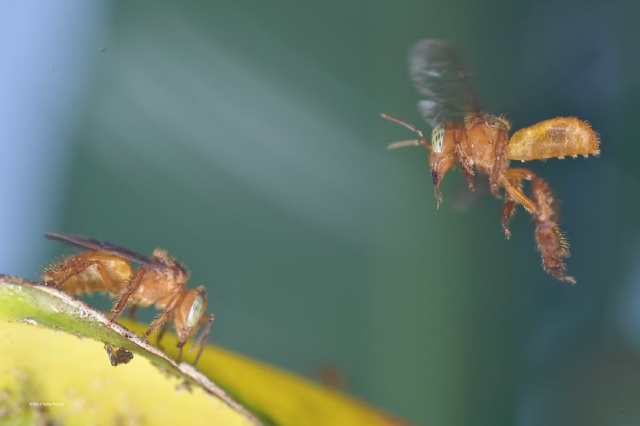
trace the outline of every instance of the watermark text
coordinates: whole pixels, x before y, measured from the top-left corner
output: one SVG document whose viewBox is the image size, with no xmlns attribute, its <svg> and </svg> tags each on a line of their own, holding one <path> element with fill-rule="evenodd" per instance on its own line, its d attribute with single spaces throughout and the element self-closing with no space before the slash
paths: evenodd
<svg viewBox="0 0 640 426">
<path fill-rule="evenodd" d="M 59 407 L 64 406 L 64 402 L 54 402 L 34 401 L 30 401 L 28 405 L 32 407 Z"/>
</svg>

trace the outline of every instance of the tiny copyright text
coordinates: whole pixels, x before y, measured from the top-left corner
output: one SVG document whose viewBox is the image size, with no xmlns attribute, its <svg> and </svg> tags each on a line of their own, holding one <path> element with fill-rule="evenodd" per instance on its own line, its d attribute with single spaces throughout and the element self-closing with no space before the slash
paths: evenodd
<svg viewBox="0 0 640 426">
<path fill-rule="evenodd" d="M 32 401 L 27 404 L 31 407 L 57 407 L 64 406 L 64 402 L 50 402 L 36 401 Z"/>
</svg>

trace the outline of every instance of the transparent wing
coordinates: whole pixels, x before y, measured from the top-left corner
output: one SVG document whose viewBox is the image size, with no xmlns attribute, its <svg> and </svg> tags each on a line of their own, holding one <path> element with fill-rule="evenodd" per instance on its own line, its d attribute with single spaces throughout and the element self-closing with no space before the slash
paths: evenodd
<svg viewBox="0 0 640 426">
<path fill-rule="evenodd" d="M 75 246 L 80 248 L 107 252 L 127 259 L 134 262 L 152 267 L 159 270 L 166 266 L 144 255 L 111 243 L 97 239 L 74 234 L 46 232 L 45 237 L 49 239 L 60 241 L 69 245 Z"/>
<path fill-rule="evenodd" d="M 480 111 L 472 86 L 469 73 L 453 45 L 443 40 L 431 39 L 426 39 L 418 42 L 411 49 L 409 55 L 409 68 L 410 74 L 417 91 L 428 98 L 418 103 L 418 109 L 429 125 L 433 127 L 445 121 L 462 122 L 467 113 Z"/>
</svg>

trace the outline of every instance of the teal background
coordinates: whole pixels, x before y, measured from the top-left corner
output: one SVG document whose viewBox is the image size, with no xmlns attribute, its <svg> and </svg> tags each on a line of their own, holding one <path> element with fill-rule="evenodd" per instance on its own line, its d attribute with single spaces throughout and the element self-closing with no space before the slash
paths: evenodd
<svg viewBox="0 0 640 426">
<path fill-rule="evenodd" d="M 1 243 L 29 259 L 23 266 L 7 261 L 2 270 L 35 278 L 39 267 L 57 254 L 74 251 L 39 237 L 47 229 L 98 237 L 144 253 L 162 246 L 191 269 L 193 285 L 206 285 L 211 311 L 217 314 L 210 341 L 318 381 L 321 366 L 332 365 L 346 376 L 346 391 L 414 424 L 472 425 L 635 424 L 640 422 L 640 242 L 638 224 L 639 145 L 638 8 L 636 2 L 555 1 L 499 2 L 441 1 L 327 1 L 319 2 L 175 1 L 101 3 L 93 9 L 71 2 L 65 12 L 81 9 L 77 26 L 37 27 L 48 38 L 63 30 L 76 32 L 65 43 L 76 48 L 66 61 L 54 58 L 18 77 L 0 79 L 6 89 L 18 82 L 49 81 L 52 74 L 68 80 L 70 89 L 53 93 L 39 114 L 63 114 L 69 124 L 58 142 L 50 138 L 25 155 L 56 167 L 28 167 L 33 178 L 51 185 L 41 192 L 27 190 L 13 174 L 3 183 L 17 192 L 3 197 L 18 218 L 3 223 L 36 223 L 20 234 L 31 246 L 7 237 Z M 387 143 L 413 137 L 407 130 L 378 117 L 384 111 L 428 130 L 414 106 L 419 98 L 408 78 L 405 55 L 412 44 L 425 37 L 450 39 L 458 45 L 473 73 L 478 96 L 485 111 L 507 116 L 517 129 L 554 116 L 576 116 L 589 121 L 602 136 L 601 157 L 527 164 L 550 182 L 563 204 L 562 226 L 572 246 L 568 267 L 579 283 L 573 287 L 557 282 L 541 270 L 530 218 L 521 208 L 512 224 L 513 239 L 505 241 L 500 225 L 501 202 L 486 195 L 469 199 L 459 170 L 449 174 L 443 183 L 444 204 L 436 210 L 427 154 L 421 147 L 388 152 Z M 30 193 L 37 202 L 28 206 L 9 197 Z M 20 149 L 20 140 L 3 140 L 0 149 Z M 92 303 L 108 310 L 108 300 L 93 296 Z M 82 64 L 82 80 L 69 77 Z M 140 318 L 150 320 L 156 312 L 149 308 Z M 60 106 L 72 90 L 73 105 Z M 34 117 L 32 126 L 45 125 Z"/>
</svg>

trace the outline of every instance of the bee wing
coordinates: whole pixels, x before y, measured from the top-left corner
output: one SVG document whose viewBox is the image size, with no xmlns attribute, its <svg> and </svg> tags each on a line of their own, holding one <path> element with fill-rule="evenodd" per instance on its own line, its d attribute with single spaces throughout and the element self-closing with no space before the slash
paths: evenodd
<svg viewBox="0 0 640 426">
<path fill-rule="evenodd" d="M 74 234 L 47 232 L 44 236 L 49 239 L 60 241 L 69 245 L 75 246 L 80 248 L 107 252 L 127 259 L 134 262 L 152 267 L 155 269 L 160 269 L 164 267 L 163 265 L 142 254 L 108 242 L 93 238 Z"/>
<path fill-rule="evenodd" d="M 480 111 L 472 86 L 469 72 L 452 44 L 442 40 L 432 39 L 424 39 L 415 44 L 409 52 L 409 69 L 412 80 L 418 92 L 424 95 L 428 98 L 418 103 L 418 109 L 429 125 L 433 127 L 446 121 L 462 122 L 467 113 Z"/>
</svg>

